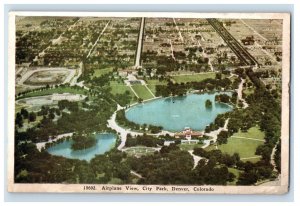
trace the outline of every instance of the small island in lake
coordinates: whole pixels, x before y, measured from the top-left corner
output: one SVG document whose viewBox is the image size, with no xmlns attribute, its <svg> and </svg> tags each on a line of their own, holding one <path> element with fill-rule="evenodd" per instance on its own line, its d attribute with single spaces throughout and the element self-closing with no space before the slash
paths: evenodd
<svg viewBox="0 0 300 206">
<path fill-rule="evenodd" d="M 92 136 L 88 136 L 80 134 L 81 135 L 74 135 L 76 136 L 72 137 L 73 143 L 71 147 L 72 150 L 82 150 L 87 149 L 96 145 L 96 138 Z"/>
<path fill-rule="evenodd" d="M 212 106 L 212 100 L 211 102 L 208 98 L 205 103 L 206 108 L 211 108 Z"/>
</svg>

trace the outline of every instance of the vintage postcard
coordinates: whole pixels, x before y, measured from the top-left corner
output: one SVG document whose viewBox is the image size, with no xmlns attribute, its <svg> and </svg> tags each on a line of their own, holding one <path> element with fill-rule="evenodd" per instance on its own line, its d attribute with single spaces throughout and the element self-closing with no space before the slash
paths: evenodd
<svg viewBox="0 0 300 206">
<path fill-rule="evenodd" d="M 145 193 L 232 194 L 283 194 L 289 191 L 289 115 L 290 47 L 290 15 L 286 13 L 110 13 L 85 12 L 9 12 L 9 49 L 8 148 L 8 192 L 19 192 Z"/>
</svg>

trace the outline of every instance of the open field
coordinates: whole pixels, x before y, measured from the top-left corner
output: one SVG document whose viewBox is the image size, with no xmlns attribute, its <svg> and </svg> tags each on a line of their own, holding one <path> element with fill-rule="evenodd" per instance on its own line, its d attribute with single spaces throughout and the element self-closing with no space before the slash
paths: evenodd
<svg viewBox="0 0 300 206">
<path fill-rule="evenodd" d="M 95 69 L 93 75 L 93 77 L 99 77 L 113 71 L 113 68 L 111 67 L 107 67 L 109 68 L 99 69 Z"/>
<path fill-rule="evenodd" d="M 156 85 L 166 85 L 167 83 L 166 81 L 152 80 L 145 80 L 147 81 L 147 85 L 148 87 L 152 92 L 154 95 L 156 92 Z"/>
<path fill-rule="evenodd" d="M 227 144 L 217 145 L 218 149 L 222 151 L 222 153 L 227 153 L 231 155 L 235 153 L 239 154 L 242 161 L 243 161 L 257 162 L 260 158 L 260 156 L 256 155 L 255 156 L 256 149 L 258 146 L 263 144 L 264 142 L 264 133 L 260 131 L 258 127 L 256 127 L 258 126 L 250 128 L 247 132 L 240 132 L 233 134 L 230 138 L 229 136 Z M 217 149 L 215 145 L 211 145 L 208 147 L 204 149 L 208 151 L 212 150 Z"/>
<path fill-rule="evenodd" d="M 191 82 L 196 81 L 194 82 L 199 82 L 209 78 L 213 78 L 214 79 L 216 75 L 215 72 L 209 72 L 205 73 L 201 73 L 190 75 L 184 75 L 172 76 L 170 77 L 178 83 L 182 83 Z"/>
<path fill-rule="evenodd" d="M 258 160 L 259 158 L 259 156 L 255 155 L 256 148 L 260 145 L 264 144 L 263 143 L 258 141 L 246 139 L 240 139 L 229 137 L 231 138 L 228 138 L 228 144 L 218 145 L 218 147 L 223 153 L 227 153 L 231 155 L 235 153 L 237 153 L 239 154 L 241 159 L 244 158 L 248 158 L 257 157 Z"/>
<path fill-rule="evenodd" d="M 128 91 L 133 95 L 131 96 L 135 96 L 129 87 L 127 86 L 122 82 L 114 81 L 110 81 L 111 92 L 113 95 L 118 94 L 122 94 L 126 92 L 124 91 Z"/>
<path fill-rule="evenodd" d="M 144 100 L 150 99 L 153 98 L 152 94 L 150 93 L 144 85 L 133 85 L 132 87 L 139 97 L 143 99 Z"/>
<path fill-rule="evenodd" d="M 247 132 L 243 132 L 239 131 L 239 132 L 234 134 L 233 136 L 236 137 L 242 137 L 251 138 L 255 139 L 264 140 L 265 135 L 264 132 L 261 131 L 257 125 L 256 127 L 254 127 L 250 128 Z"/>
<path fill-rule="evenodd" d="M 181 150 L 186 150 L 184 151 L 193 150 L 195 148 L 200 148 L 204 145 L 202 144 L 180 144 L 179 146 Z"/>
</svg>

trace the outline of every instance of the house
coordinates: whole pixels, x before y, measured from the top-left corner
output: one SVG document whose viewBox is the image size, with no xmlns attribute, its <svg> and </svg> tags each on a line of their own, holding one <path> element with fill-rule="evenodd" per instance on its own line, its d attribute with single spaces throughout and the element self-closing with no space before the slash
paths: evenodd
<svg viewBox="0 0 300 206">
<path fill-rule="evenodd" d="M 254 43 L 255 41 L 253 36 L 247 36 L 246 38 L 241 40 L 244 45 L 254 45 Z"/>
<path fill-rule="evenodd" d="M 202 137 L 203 135 L 203 133 L 198 131 L 191 131 L 193 130 L 189 127 L 185 127 L 183 131 L 176 133 L 175 132 L 175 137 L 178 138 L 186 138 L 187 140 L 191 140 L 192 137 L 200 137 L 198 136 Z"/>
</svg>

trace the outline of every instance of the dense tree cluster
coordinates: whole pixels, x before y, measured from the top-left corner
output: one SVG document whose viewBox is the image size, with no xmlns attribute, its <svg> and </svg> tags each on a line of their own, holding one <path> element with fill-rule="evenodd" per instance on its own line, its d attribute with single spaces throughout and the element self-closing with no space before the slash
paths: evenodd
<svg viewBox="0 0 300 206">
<path fill-rule="evenodd" d="M 97 141 L 96 142 L 96 138 L 93 136 L 80 134 L 76 134 L 72 136 L 72 140 L 73 140 L 71 147 L 72 150 L 82 150 L 95 146 Z"/>
<path fill-rule="evenodd" d="M 229 103 L 230 101 L 230 96 L 226 94 L 219 94 L 215 96 L 215 101 L 225 103 Z"/>
<path fill-rule="evenodd" d="M 138 135 L 137 137 L 131 137 L 129 134 L 127 137 L 125 145 L 127 147 L 131 147 L 141 145 L 148 147 L 157 147 L 159 145 L 163 145 L 163 140 L 155 137 L 144 134 L 142 136 Z"/>
<path fill-rule="evenodd" d="M 234 88 L 230 79 L 229 78 L 219 79 L 213 79 L 209 78 L 200 82 L 196 82 L 178 83 L 173 83 L 172 81 L 168 81 L 168 85 L 156 85 L 156 96 L 161 96 L 165 97 L 170 96 L 181 96 L 186 94 L 190 89 L 197 90 L 205 92 L 211 92 L 209 91 L 219 90 L 219 91 L 223 89 L 226 90 L 230 90 L 234 89 Z"/>
</svg>

